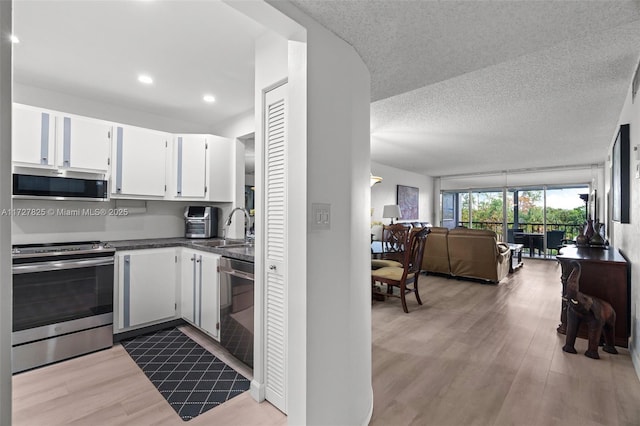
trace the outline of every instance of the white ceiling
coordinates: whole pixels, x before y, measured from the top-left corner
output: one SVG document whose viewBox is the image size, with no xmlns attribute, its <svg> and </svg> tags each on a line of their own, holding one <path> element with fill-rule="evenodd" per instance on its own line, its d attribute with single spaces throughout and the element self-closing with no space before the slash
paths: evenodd
<svg viewBox="0 0 640 426">
<path fill-rule="evenodd" d="M 70 1 L 52 0 L 48 1 L 14 0 L 14 31 L 21 41 L 14 48 L 14 76 L 17 83 L 39 87 L 183 121 L 202 125 L 203 129 L 253 109 L 254 100 L 254 41 L 265 29 L 220 1 L 117 1 Z M 139 73 L 147 73 L 155 79 L 153 86 L 145 86 L 136 81 Z M 216 103 L 208 104 L 202 100 L 204 93 L 215 95 Z"/>
<path fill-rule="evenodd" d="M 581 164 L 603 163 L 640 53 L 640 3 L 628 1 L 512 1 L 395 1 L 355 0 L 349 1 L 291 0 L 300 8 L 353 46 L 370 70 L 372 79 L 371 137 L 372 161 L 432 176 Z"/>
<path fill-rule="evenodd" d="M 292 2 L 355 47 L 370 70 L 372 78 L 372 161 L 433 176 L 603 162 L 640 52 L 640 2 L 625 1 L 489 1 L 296 0 Z M 109 1 L 15 0 L 14 29 L 22 42 L 15 46 L 15 81 L 200 125 L 207 128 L 253 109 L 254 41 L 265 29 L 220 1 Z M 155 79 L 154 85 L 146 88 L 135 80 L 139 72 L 150 73 Z M 216 96 L 217 102 L 210 106 L 201 100 L 206 91 Z"/>
</svg>

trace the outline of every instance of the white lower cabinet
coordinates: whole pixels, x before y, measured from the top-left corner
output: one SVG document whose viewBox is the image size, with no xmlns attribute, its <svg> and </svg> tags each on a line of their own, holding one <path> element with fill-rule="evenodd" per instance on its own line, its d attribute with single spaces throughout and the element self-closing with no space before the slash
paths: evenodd
<svg viewBox="0 0 640 426">
<path fill-rule="evenodd" d="M 136 250 L 117 252 L 117 296 L 116 331 L 123 331 L 127 329 L 158 323 L 176 318 L 177 314 L 176 288 L 177 268 L 176 269 L 178 248 L 165 248 Z"/>
<path fill-rule="evenodd" d="M 219 274 L 218 270 L 220 255 L 183 248 L 181 248 L 181 317 L 219 341 Z"/>
</svg>

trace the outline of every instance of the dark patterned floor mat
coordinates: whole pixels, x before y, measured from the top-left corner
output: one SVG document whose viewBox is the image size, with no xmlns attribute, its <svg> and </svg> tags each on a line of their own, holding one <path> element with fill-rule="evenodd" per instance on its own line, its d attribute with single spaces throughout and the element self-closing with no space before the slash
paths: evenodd
<svg viewBox="0 0 640 426">
<path fill-rule="evenodd" d="M 183 420 L 187 421 L 249 389 L 251 382 L 177 329 L 171 328 L 120 342 L 122 345 L 162 395 Z"/>
</svg>

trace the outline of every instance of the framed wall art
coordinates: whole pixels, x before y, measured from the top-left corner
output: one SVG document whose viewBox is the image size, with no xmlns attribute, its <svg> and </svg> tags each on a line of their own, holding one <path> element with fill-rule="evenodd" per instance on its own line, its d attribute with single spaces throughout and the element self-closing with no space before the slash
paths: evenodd
<svg viewBox="0 0 640 426">
<path fill-rule="evenodd" d="M 397 203 L 400 209 L 402 215 L 401 220 L 419 220 L 419 188 L 401 185 L 397 185 Z"/>
<path fill-rule="evenodd" d="M 630 217 L 630 149 L 629 124 L 620 125 L 619 131 L 613 146 L 612 155 L 611 185 L 612 203 L 612 220 L 621 223 L 629 223 Z"/>
</svg>

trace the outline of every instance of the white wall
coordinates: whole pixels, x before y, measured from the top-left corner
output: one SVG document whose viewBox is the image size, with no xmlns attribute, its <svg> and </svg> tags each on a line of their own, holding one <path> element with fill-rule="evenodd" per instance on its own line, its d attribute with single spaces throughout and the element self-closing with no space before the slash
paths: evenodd
<svg viewBox="0 0 640 426">
<path fill-rule="evenodd" d="M 640 161 L 632 148 L 640 144 L 640 97 L 637 96 L 634 104 L 632 101 L 630 88 L 621 113 L 618 124 L 612 133 L 611 148 L 612 148 L 620 125 L 630 123 L 630 165 L 631 171 L 630 182 L 631 204 L 630 224 L 623 224 L 610 221 L 609 235 L 610 243 L 622 251 L 631 263 L 631 292 L 630 296 L 631 318 L 631 327 L 630 350 L 636 371 L 640 378 L 640 271 L 638 267 L 640 259 L 640 179 L 635 177 L 636 168 L 640 166 Z M 610 191 L 610 161 L 606 168 L 606 193 Z"/>
<path fill-rule="evenodd" d="M 0 215 L 0 425 L 11 425 L 12 390 L 11 377 L 12 285 L 10 248 L 11 244 L 11 217 L 7 215 Z M 11 45 L 8 35 L 12 33 L 12 1 L 0 1 L 0 167 L 0 210 L 11 209 L 11 146 L 12 68 Z"/>
<path fill-rule="evenodd" d="M 398 185 L 410 186 L 419 188 L 419 221 L 428 222 L 436 226 L 434 214 L 434 206 L 438 204 L 439 194 L 434 195 L 434 180 L 432 177 L 419 174 L 372 162 L 371 165 L 371 172 L 376 176 L 382 177 L 383 181 L 375 185 L 371 189 L 371 206 L 374 210 L 371 216 L 371 221 L 378 221 L 388 224 L 391 220 L 382 218 L 383 209 L 384 205 L 393 204 L 397 204 L 397 195 L 396 190 Z M 400 218 L 400 223 L 404 220 Z"/>
<path fill-rule="evenodd" d="M 244 163 L 244 155 L 245 149 L 243 143 L 236 139 L 234 142 L 235 155 L 233 169 L 233 181 L 228 184 L 233 185 L 234 191 L 234 199 L 229 212 L 224 211 L 224 213 L 219 220 L 219 227 L 222 227 L 228 214 L 236 207 L 245 208 L 244 197 L 245 174 Z M 236 212 L 233 217 L 232 223 L 225 232 L 225 237 L 236 239 L 245 239 L 245 221 L 244 215 L 240 212 Z M 250 228 L 251 224 L 247 222 L 246 226 Z"/>
<path fill-rule="evenodd" d="M 255 117 L 254 110 L 252 109 L 244 113 L 231 118 L 223 122 L 216 123 L 215 125 L 211 126 L 209 132 L 218 135 L 225 137 L 236 138 L 255 132 Z"/>
</svg>

